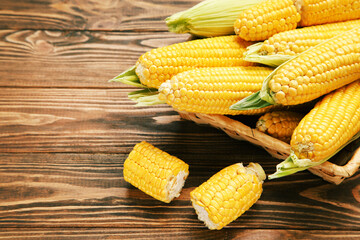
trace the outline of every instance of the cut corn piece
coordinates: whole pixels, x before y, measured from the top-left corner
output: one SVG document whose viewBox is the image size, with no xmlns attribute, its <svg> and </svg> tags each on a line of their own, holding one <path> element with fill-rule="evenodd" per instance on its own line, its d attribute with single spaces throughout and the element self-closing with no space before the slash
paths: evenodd
<svg viewBox="0 0 360 240">
<path fill-rule="evenodd" d="M 246 111 L 239 111 L 229 110 L 229 106 L 241 99 L 261 89 L 263 79 L 271 73 L 273 69 L 266 67 L 255 66 L 251 67 L 228 67 L 206 68 L 196 69 L 183 72 L 175 76 L 161 85 L 159 89 L 159 99 L 165 101 L 174 108 L 178 110 L 190 112 L 210 114 L 227 114 L 231 115 L 242 114 L 260 114 L 271 109 L 266 109 Z"/>
<path fill-rule="evenodd" d="M 269 178 L 276 178 L 285 176 L 320 164 L 326 161 L 334 155 L 349 143 L 360 136 L 360 80 L 354 82 L 328 94 L 320 101 L 314 107 L 300 122 L 297 128 L 295 129 L 291 139 L 291 155 L 283 162 L 278 164 L 276 173 L 272 174 Z"/>
<path fill-rule="evenodd" d="M 301 20 L 298 26 L 310 26 L 327 23 L 339 22 L 356 19 L 360 19 L 360 0 L 295 0 L 295 4 L 297 8 L 301 15 Z"/>
<path fill-rule="evenodd" d="M 246 98 L 230 107 L 234 110 L 245 110 L 262 108 L 273 104 L 290 105 L 296 105 L 316 99 L 330 92 L 354 81 L 360 78 L 360 27 L 358 27 L 338 35 L 311 48 L 276 68 L 264 81 L 261 91 Z"/>
<path fill-rule="evenodd" d="M 250 66 L 255 64 L 243 60 L 243 55 L 244 51 L 251 43 L 245 41 L 234 35 L 229 36 L 225 36 L 188 41 L 154 49 L 142 55 L 138 60 L 135 67 L 130 68 L 129 70 L 122 73 L 110 81 L 119 81 L 128 84 L 150 88 L 158 89 L 161 84 L 175 75 L 181 72 L 195 68 L 210 67 Z"/>
<path fill-rule="evenodd" d="M 353 20 L 344 22 L 334 23 L 294 29 L 289 31 L 277 33 L 262 43 L 257 43 L 248 47 L 246 52 L 244 53 L 246 62 L 248 61 L 265 64 L 274 67 L 278 66 L 297 55 L 312 47 L 313 47 L 322 42 L 344 32 L 360 26 L 360 20 Z"/>
<path fill-rule="evenodd" d="M 142 141 L 136 145 L 130 153 L 124 164 L 124 168 L 123 173 L 125 181 L 126 181 L 147 194 L 159 200 L 167 203 L 171 202 L 174 198 L 179 196 L 186 179 L 189 173 L 189 165 L 177 158 L 155 147 L 146 141 Z"/>
<path fill-rule="evenodd" d="M 257 163 L 251 163 L 245 168 L 242 163 L 237 163 L 223 169 L 214 175 L 208 180 L 195 189 L 190 194 L 192 204 L 198 216 L 199 220 L 203 221 L 208 228 L 212 230 L 216 229 L 219 230 L 238 218 L 254 204 L 260 197 L 262 193 L 262 182 L 266 179 L 266 175 L 261 166 Z"/>
<path fill-rule="evenodd" d="M 227 35 L 234 34 L 234 23 L 240 12 L 264 0 L 261 0 L 212 0 L 205 0 L 184 11 L 179 12 L 172 15 L 166 19 L 166 23 L 169 29 L 169 31 L 182 34 L 185 33 L 190 33 L 194 35 L 206 37 L 222 36 Z"/>
<path fill-rule="evenodd" d="M 301 113 L 289 111 L 273 111 L 265 114 L 260 117 L 256 123 L 256 129 L 284 142 L 289 143 L 294 129 L 299 125 L 300 120 L 305 116 Z"/>
<path fill-rule="evenodd" d="M 296 28 L 297 24 L 300 20 L 300 15 L 294 5 L 293 0 L 267 0 L 257 4 L 242 12 L 240 14 L 237 20 L 235 21 L 234 26 L 235 33 L 247 41 L 258 41 L 267 39 L 273 35 L 279 32 L 287 31 Z"/>
</svg>

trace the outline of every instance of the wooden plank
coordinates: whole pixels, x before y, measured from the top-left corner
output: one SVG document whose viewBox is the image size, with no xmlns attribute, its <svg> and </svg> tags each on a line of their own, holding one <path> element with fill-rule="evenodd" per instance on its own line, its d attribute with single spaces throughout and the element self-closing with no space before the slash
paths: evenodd
<svg viewBox="0 0 360 240">
<path fill-rule="evenodd" d="M 224 167 L 238 161 L 253 161 L 261 163 L 267 173 L 273 172 L 276 160 L 264 157 L 262 153 L 255 152 L 251 155 L 229 154 L 225 156 L 216 152 L 207 154 L 193 153 L 176 154 L 190 165 L 190 174 L 180 196 L 168 205 L 152 198 L 124 181 L 122 173 L 123 163 L 128 154 L 62 154 L 58 153 L 46 154 L 41 153 L 23 154 L 0 154 L 0 228 L 15 227 L 19 228 L 28 227 L 51 228 L 73 227 L 142 228 L 161 228 L 204 229 L 204 225 L 198 220 L 189 198 L 189 192 Z M 286 178 L 265 182 L 263 195 L 259 201 L 248 211 L 226 228 L 251 229 L 286 229 L 339 230 L 360 231 L 359 174 L 345 181 L 339 186 L 330 184 L 307 172 L 303 172 Z"/>
<path fill-rule="evenodd" d="M 138 31 L 144 30 L 159 31 L 168 30 L 164 19 L 174 13 L 187 9 L 201 1 L 199 0 L 175 1 L 159 0 L 140 0 L 134 1 L 130 0 L 112 1 L 84 1 L 72 0 L 62 1 L 42 0 L 36 1 L 20 0 L 16 1 L 10 0 L 2 0 L 0 4 L 0 29 L 37 29 L 82 30 Z"/>
<path fill-rule="evenodd" d="M 176 149 L 180 152 L 206 152 L 210 149 L 217 149 L 218 153 L 250 151 L 258 148 L 246 142 L 239 142 L 229 138 L 226 134 L 212 128 L 199 126 L 192 122 L 181 120 L 178 114 L 169 106 L 165 104 L 151 107 L 135 107 L 133 102 L 127 98 L 127 93 L 131 90 L 115 89 L 85 89 L 31 88 L 4 88 L 0 93 L 0 152 L 127 152 L 138 142 L 145 140 L 154 144 L 165 145 L 172 150 Z"/>
<path fill-rule="evenodd" d="M 204 229 L 187 229 L 175 228 L 171 229 L 157 228 L 129 228 L 124 228 L 126 229 L 116 228 L 98 228 L 92 229 L 74 228 L 36 229 L 38 228 L 23 229 L 9 228 L 3 229 L 3 233 L 0 233 L 0 238 L 10 240 L 18 239 L 27 240 L 33 239 L 42 240 L 71 240 L 84 239 L 88 240 L 111 239 L 131 240 L 142 239 L 155 239 L 159 240 L 166 239 L 180 239 L 184 240 L 189 239 L 202 239 L 217 240 L 226 239 L 226 234 L 227 230 L 223 231 L 211 231 Z"/>
<path fill-rule="evenodd" d="M 111 88 L 128 87 L 120 83 L 110 83 L 107 81 L 135 64 L 139 56 L 148 51 L 154 48 L 185 41 L 189 35 L 180 35 L 166 32 L 160 33 L 154 33 L 150 32 L 138 33 L 99 32 L 77 31 L 60 31 L 22 30 L 18 31 L 12 30 L 0 30 L 0 86 L 13 87 L 76 87 L 99 88 Z"/>
<path fill-rule="evenodd" d="M 48 229 L 30 228 L 26 229 L 10 228 L 5 228 L 0 235 L 1 239 L 11 240 L 18 239 L 26 240 L 35 239 L 42 240 L 44 239 L 49 240 L 88 239 L 86 240 L 109 239 L 120 239 L 124 240 L 147 239 L 183 239 L 181 240 L 192 239 L 227 240 L 231 239 L 254 240 L 260 239 L 263 240 L 270 240 L 275 239 L 279 240 L 298 239 L 338 240 L 351 240 L 360 238 L 360 232 L 356 231 L 345 231 L 301 230 L 287 230 L 267 229 L 249 230 L 225 229 L 218 231 L 211 231 L 204 229 L 189 229 L 175 228 L 170 230 L 165 228 L 128 228 L 124 229 L 114 228 L 97 228 L 93 229 L 83 228 L 52 228 Z"/>
</svg>

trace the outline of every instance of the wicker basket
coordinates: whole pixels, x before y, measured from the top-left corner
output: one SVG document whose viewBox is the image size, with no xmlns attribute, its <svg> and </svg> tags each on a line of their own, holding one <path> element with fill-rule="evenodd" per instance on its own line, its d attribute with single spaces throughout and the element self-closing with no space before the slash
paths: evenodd
<svg viewBox="0 0 360 240">
<path fill-rule="evenodd" d="M 214 115 L 184 112 L 178 111 L 181 117 L 185 119 L 190 120 L 198 124 L 203 124 L 210 125 L 223 131 L 232 138 L 239 140 L 245 140 L 262 147 L 274 157 L 280 159 L 284 159 L 290 154 L 290 145 L 272 137 L 248 126 L 237 120 L 221 115 Z M 343 180 L 352 176 L 359 169 L 360 163 L 360 140 L 352 143 L 331 159 L 332 162 L 328 161 L 320 165 L 307 169 L 311 172 L 329 182 L 336 184 L 340 184 Z M 340 165 L 345 162 L 347 163 L 344 165 Z"/>
</svg>

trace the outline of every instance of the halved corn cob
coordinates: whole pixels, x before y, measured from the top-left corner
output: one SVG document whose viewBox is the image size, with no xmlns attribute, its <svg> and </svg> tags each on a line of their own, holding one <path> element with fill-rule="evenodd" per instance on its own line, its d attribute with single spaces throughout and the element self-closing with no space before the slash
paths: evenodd
<svg viewBox="0 0 360 240">
<path fill-rule="evenodd" d="M 271 109 L 265 109 L 246 111 L 239 111 L 229 110 L 230 106 L 241 99 L 261 89 L 263 79 L 271 73 L 273 69 L 267 67 L 254 66 L 250 67 L 228 67 L 204 68 L 191 70 L 180 73 L 161 85 L 159 89 L 159 99 L 165 101 L 175 109 L 190 112 L 213 114 L 227 114 L 231 115 L 242 114 L 259 114 Z"/>
<path fill-rule="evenodd" d="M 235 21 L 234 26 L 235 33 L 245 40 L 250 41 L 255 41 L 264 40 L 277 33 L 297 28 L 297 24 L 300 20 L 300 15 L 297 10 L 292 0 L 266 0 L 255 5 L 240 13 L 238 19 Z"/>
<path fill-rule="evenodd" d="M 115 77 L 112 81 L 119 81 L 124 83 L 147 88 L 153 88 L 157 89 L 162 83 L 179 73 L 190 69 L 206 67 L 235 66 L 249 66 L 254 64 L 243 60 L 243 54 L 245 50 L 251 43 L 245 41 L 234 35 L 230 36 L 225 36 L 188 41 L 154 49 L 142 55 L 138 60 L 135 66 Z"/>
<path fill-rule="evenodd" d="M 276 178 L 285 176 L 320 164 L 326 161 L 348 144 L 360 136 L 360 80 L 354 82 L 328 94 L 320 101 L 314 107 L 300 122 L 297 128 L 295 129 L 291 139 L 291 155 L 283 162 L 278 164 L 276 173 L 272 174 L 269 178 Z"/>
<path fill-rule="evenodd" d="M 340 34 L 309 49 L 275 69 L 264 81 L 261 91 L 254 94 L 229 107 L 234 110 L 245 110 L 262 108 L 273 104 L 290 105 L 295 105 L 310 101 L 352 82 L 360 78 L 360 27 L 359 27 Z"/>
<path fill-rule="evenodd" d="M 298 10 L 301 15 L 301 20 L 299 24 L 301 26 L 310 26 L 327 23 L 347 21 L 347 20 L 360 19 L 360 0 L 305 0 L 295 0 L 295 5 L 297 5 Z"/>
<path fill-rule="evenodd" d="M 262 191 L 262 183 L 266 178 L 266 174 L 260 165 L 256 163 L 251 163 L 245 168 L 242 163 L 237 163 L 223 169 L 214 175 L 208 180 L 195 189 L 190 193 L 192 204 L 198 216 L 199 220 L 203 221 L 208 228 L 213 230 L 215 229 L 219 230 L 238 218 L 254 204 L 260 198 Z"/>
<path fill-rule="evenodd" d="M 301 113 L 289 111 L 273 111 L 265 114 L 260 117 L 256 123 L 256 129 L 269 135 L 282 141 L 289 143 L 294 129 L 299 125 L 300 120 L 305 116 Z"/>
<path fill-rule="evenodd" d="M 145 141 L 143 141 L 135 145 L 135 146 L 124 163 L 123 175 L 125 180 L 142 191 L 158 200 L 168 203 L 172 201 L 174 198 L 179 196 L 186 179 L 189 173 L 189 165 L 177 158 L 155 147 Z"/>
<path fill-rule="evenodd" d="M 190 33 L 194 35 L 208 37 L 221 36 L 234 34 L 234 23 L 240 12 L 264 0 L 262 0 L 212 0 L 205 0 L 184 11 L 178 12 L 172 15 L 165 20 L 170 32 L 181 33 Z"/>
<path fill-rule="evenodd" d="M 244 54 L 245 56 L 245 60 L 264 64 L 274 67 L 278 66 L 297 55 L 312 47 L 313 47 L 322 42 L 344 32 L 360 26 L 360 20 L 354 20 L 342 22 L 319 25 L 309 27 L 299 28 L 292 30 L 278 33 L 261 43 L 257 43 L 249 46 Z"/>
</svg>

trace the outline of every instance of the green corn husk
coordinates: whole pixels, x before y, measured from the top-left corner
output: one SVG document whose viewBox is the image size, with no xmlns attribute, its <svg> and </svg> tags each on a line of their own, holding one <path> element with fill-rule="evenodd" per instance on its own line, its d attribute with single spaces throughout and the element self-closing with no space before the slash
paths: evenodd
<svg viewBox="0 0 360 240">
<path fill-rule="evenodd" d="M 186 10 L 174 14 L 165 20 L 170 32 L 181 33 L 189 33 L 197 36 L 208 37 L 220 36 L 234 34 L 234 23 L 241 12 L 257 4 L 264 0 L 205 0 Z"/>
<path fill-rule="evenodd" d="M 136 91 L 130 92 L 128 95 L 129 98 L 137 103 L 136 106 L 148 106 L 161 104 L 165 104 L 166 102 L 159 99 L 158 97 L 159 93 L 158 93 L 157 89 L 153 89 L 147 88 L 149 89 L 144 89 Z"/>
<path fill-rule="evenodd" d="M 317 162 L 313 162 L 309 159 L 299 159 L 291 150 L 290 156 L 276 166 L 276 172 L 268 176 L 269 180 L 277 178 L 279 178 L 293 174 L 297 172 L 305 170 L 311 167 L 313 167 L 321 164 L 327 161 L 346 146 L 353 141 L 359 138 L 360 136 L 360 132 L 355 135 L 347 142 L 344 144 L 332 154 L 326 158 L 321 160 Z"/>
<path fill-rule="evenodd" d="M 283 55 L 279 54 L 273 55 L 266 55 L 262 54 L 260 50 L 263 44 L 264 43 L 260 42 L 249 46 L 244 54 L 244 60 L 251 62 L 259 63 L 267 65 L 271 67 L 276 67 L 291 59 L 295 57 L 295 55 Z"/>
<path fill-rule="evenodd" d="M 140 81 L 138 77 L 135 72 L 135 66 L 132 67 L 121 73 L 109 81 L 110 82 L 120 82 L 129 85 L 142 88 L 147 88 L 147 86 L 143 85 Z"/>
<path fill-rule="evenodd" d="M 144 89 L 133 91 L 129 93 L 128 94 L 128 98 L 132 100 L 137 103 L 136 106 L 147 106 L 160 104 L 167 103 L 158 99 L 158 93 L 157 89 L 151 88 L 149 88 L 141 83 L 138 77 L 135 72 L 135 66 L 133 66 L 112 79 L 108 81 L 111 82 L 120 82 L 129 85 L 142 88 Z"/>
</svg>

